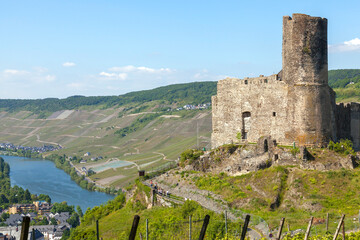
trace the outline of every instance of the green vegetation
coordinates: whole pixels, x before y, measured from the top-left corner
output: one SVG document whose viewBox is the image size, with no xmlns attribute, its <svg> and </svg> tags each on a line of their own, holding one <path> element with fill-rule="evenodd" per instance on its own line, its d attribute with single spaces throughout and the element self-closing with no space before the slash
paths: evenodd
<svg viewBox="0 0 360 240">
<path fill-rule="evenodd" d="M 360 69 L 342 69 L 340 70 L 330 70 L 328 73 L 328 82 L 331 88 L 343 88 L 347 86 L 350 82 L 359 83 L 360 83 Z"/>
<path fill-rule="evenodd" d="M 360 169 L 349 170 L 326 171 L 326 172 L 303 170 L 293 167 L 270 167 L 270 168 L 235 177 L 229 176 L 223 173 L 218 174 L 206 175 L 195 174 L 190 177 L 197 187 L 200 189 L 211 191 L 222 196 L 225 201 L 233 208 L 252 213 L 265 219 L 271 228 L 277 228 L 280 218 L 285 217 L 292 229 L 296 229 L 300 228 L 305 229 L 309 218 L 312 216 L 323 219 L 326 217 L 326 213 L 330 213 L 330 230 L 334 233 L 336 226 L 336 222 L 344 212 L 347 216 L 345 225 L 350 229 L 355 228 L 354 224 L 352 221 L 353 217 L 357 217 L 360 202 L 357 197 L 360 193 Z M 317 233 L 325 233 L 325 227 L 321 226 L 316 228 Z M 278 206 L 273 205 L 277 198 L 279 202 Z M 312 233 L 315 234 L 315 228 Z"/>
<path fill-rule="evenodd" d="M 340 141 L 335 143 L 332 141 L 329 142 L 328 147 L 331 150 L 335 151 L 335 152 L 347 155 L 350 154 L 355 155 L 355 153 L 353 149 L 353 143 L 348 139 L 340 139 Z"/>
<path fill-rule="evenodd" d="M 68 109 L 78 109 L 91 107 L 102 108 L 108 108 L 116 106 L 121 106 L 130 103 L 143 103 L 158 100 L 171 104 L 175 103 L 182 104 L 196 104 L 210 102 L 211 100 L 211 96 L 216 94 L 216 82 L 194 82 L 196 83 L 179 84 L 171 85 L 154 89 L 128 93 L 120 96 L 95 96 L 91 97 L 79 96 L 74 96 L 63 99 L 51 98 L 31 100 L 26 100 L 0 99 L 0 109 L 8 112 L 29 111 L 38 114 L 38 118 L 46 118 L 53 112 Z M 143 109 L 137 110 L 139 111 L 147 109 L 144 106 Z"/>
<path fill-rule="evenodd" d="M 336 93 L 337 101 L 338 102 L 346 102 L 355 101 L 360 102 L 360 70 L 358 69 L 344 69 L 340 70 L 331 70 L 329 71 L 328 80 L 330 87 L 332 87 Z"/>
<path fill-rule="evenodd" d="M 191 164 L 196 160 L 202 155 L 204 154 L 204 152 L 200 150 L 189 149 L 181 153 L 180 160 L 180 165 L 183 166 L 190 164 Z"/>
<path fill-rule="evenodd" d="M 72 230 L 70 239 L 76 240 L 79 239 L 96 239 L 95 221 L 99 219 L 100 237 L 104 239 L 126 239 L 129 235 L 134 215 L 139 215 L 140 217 L 138 232 L 145 236 L 146 219 L 149 219 L 149 239 L 184 239 L 188 236 L 189 216 L 192 216 L 193 239 L 197 239 L 202 225 L 202 221 L 207 213 L 210 215 L 210 223 L 207 230 L 207 238 L 212 239 L 220 239 L 225 236 L 225 227 L 224 216 L 205 209 L 193 201 L 186 201 L 184 205 L 169 207 L 154 207 L 147 210 L 147 203 L 145 199 L 147 190 L 143 191 L 140 182 L 138 182 L 133 197 L 125 202 L 125 198 L 123 194 L 118 196 L 107 204 L 87 211 L 82 219 L 81 224 L 78 228 Z M 240 230 L 239 226 L 243 221 L 232 222 L 229 220 L 228 225 L 228 229 L 235 230 Z"/>
<path fill-rule="evenodd" d="M 120 137 L 124 137 L 131 133 L 141 129 L 143 128 L 152 121 L 162 115 L 162 113 L 155 113 L 153 114 L 147 114 L 142 116 L 138 118 L 133 122 L 132 122 L 130 126 L 125 127 L 119 130 L 115 131 L 115 135 L 116 134 L 120 135 Z"/>
<path fill-rule="evenodd" d="M 18 203 L 31 203 L 34 201 L 39 200 L 43 200 L 47 201 L 51 204 L 51 200 L 48 195 L 40 194 L 39 196 L 33 195 L 30 193 L 28 189 L 24 190 L 23 188 L 17 186 L 11 187 L 9 173 L 10 175 L 10 169 L 9 164 L 5 162 L 3 158 L 0 157 L 0 209 L 4 209 L 8 208 L 11 204 Z"/>
</svg>

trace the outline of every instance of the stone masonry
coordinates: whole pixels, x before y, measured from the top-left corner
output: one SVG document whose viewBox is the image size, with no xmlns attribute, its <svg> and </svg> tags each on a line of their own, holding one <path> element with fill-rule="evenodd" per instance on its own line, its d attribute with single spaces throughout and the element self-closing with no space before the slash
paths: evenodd
<svg viewBox="0 0 360 240">
<path fill-rule="evenodd" d="M 292 18 L 288 16 L 283 17 L 282 69 L 278 74 L 245 79 L 227 78 L 218 82 L 217 89 L 217 95 L 212 97 L 212 148 L 225 144 L 238 141 L 239 136 L 245 141 L 256 142 L 261 136 L 270 136 L 281 144 L 313 145 L 324 146 L 331 140 L 336 141 L 343 137 L 353 140 L 355 148 L 359 148 L 360 142 L 360 104 L 351 103 L 347 105 L 335 105 L 335 93 L 328 84 L 327 18 L 313 17 L 303 14 L 293 14 Z"/>
</svg>

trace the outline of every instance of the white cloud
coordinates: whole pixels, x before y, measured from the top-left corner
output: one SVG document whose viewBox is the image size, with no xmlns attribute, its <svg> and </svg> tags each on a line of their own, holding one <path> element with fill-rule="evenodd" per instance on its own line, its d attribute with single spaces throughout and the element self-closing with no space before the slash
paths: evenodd
<svg viewBox="0 0 360 240">
<path fill-rule="evenodd" d="M 66 62 L 61 65 L 64 67 L 73 67 L 77 65 L 73 62 Z"/>
<path fill-rule="evenodd" d="M 84 84 L 75 82 L 71 83 L 70 83 L 66 85 L 68 88 L 80 90 L 81 89 L 84 87 Z"/>
<path fill-rule="evenodd" d="M 135 72 L 142 73 L 140 72 L 147 73 L 170 73 L 174 71 L 169 68 L 162 68 L 156 69 L 142 66 L 138 67 L 136 67 L 132 65 L 126 65 L 128 66 L 117 67 L 113 67 L 109 69 L 109 71 L 118 72 L 127 72 L 125 73 Z"/>
<path fill-rule="evenodd" d="M 31 71 L 22 70 L 14 69 L 7 69 L 3 70 L 2 75 L 0 72 L 0 80 L 5 81 L 10 81 L 14 83 L 15 82 L 24 84 L 29 83 L 40 83 L 51 82 L 55 81 L 56 77 L 57 76 L 47 73 L 48 69 L 40 67 L 36 67 Z"/>
<path fill-rule="evenodd" d="M 29 73 L 29 72 L 23 70 L 9 69 L 5 69 L 3 72 L 4 74 L 9 75 L 25 75 Z"/>
<path fill-rule="evenodd" d="M 44 80 L 48 82 L 52 82 L 55 81 L 56 77 L 55 75 L 46 75 L 44 79 Z"/>
<path fill-rule="evenodd" d="M 342 43 L 341 44 L 329 45 L 329 51 L 332 52 L 342 52 L 355 51 L 360 50 L 360 39 L 358 38 L 353 39 L 348 41 L 345 41 Z"/>
<path fill-rule="evenodd" d="M 203 69 L 202 71 L 196 73 L 191 77 L 196 81 L 215 81 L 227 78 L 228 77 L 230 76 L 225 75 L 217 75 L 210 73 L 207 69 Z"/>
<path fill-rule="evenodd" d="M 101 72 L 99 75 L 106 78 L 111 79 L 115 79 L 124 80 L 126 79 L 128 75 L 125 73 L 115 73 Z"/>
</svg>

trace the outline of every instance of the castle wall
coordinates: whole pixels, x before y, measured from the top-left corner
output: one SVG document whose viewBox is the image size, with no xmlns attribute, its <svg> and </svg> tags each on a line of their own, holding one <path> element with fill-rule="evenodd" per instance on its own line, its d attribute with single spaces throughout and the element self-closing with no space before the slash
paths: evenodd
<svg viewBox="0 0 360 240">
<path fill-rule="evenodd" d="M 350 106 L 351 112 L 351 120 L 350 124 L 351 128 L 351 138 L 353 142 L 354 147 L 356 150 L 360 150 L 360 104 L 358 103 L 351 103 L 351 108 Z"/>
<path fill-rule="evenodd" d="M 307 144 L 314 144 L 320 146 L 326 145 L 330 139 L 336 139 L 337 130 L 335 114 L 335 94 L 328 84 L 327 22 L 326 18 L 313 17 L 302 14 L 293 14 L 292 18 L 288 16 L 283 18 L 283 49 L 282 53 L 283 63 L 283 70 L 277 75 L 248 79 L 227 79 L 218 81 L 218 95 L 213 97 L 213 123 L 212 144 L 213 148 L 223 144 L 237 141 L 236 135 L 240 132 L 249 142 L 256 142 L 259 137 L 269 135 L 278 142 L 290 144 L 294 142 L 300 145 Z M 264 82 L 267 77 L 268 83 Z"/>
<path fill-rule="evenodd" d="M 338 141 L 341 139 L 350 139 L 353 143 L 354 149 L 360 150 L 360 104 L 352 102 L 347 104 L 341 103 L 336 105 L 336 119 L 337 137 L 334 141 Z"/>
<path fill-rule="evenodd" d="M 212 111 L 213 116 L 212 119 L 213 128 L 212 137 L 212 148 L 224 144 L 234 142 L 238 142 L 237 134 L 241 133 L 243 139 L 252 142 L 256 142 L 260 136 L 264 136 L 271 135 L 273 139 L 282 142 L 286 141 L 285 132 L 290 129 L 287 117 L 287 94 L 288 90 L 286 84 L 278 79 L 277 75 L 265 77 L 251 78 L 243 79 L 227 78 L 218 82 L 217 96 L 213 96 L 212 101 L 213 106 Z"/>
</svg>

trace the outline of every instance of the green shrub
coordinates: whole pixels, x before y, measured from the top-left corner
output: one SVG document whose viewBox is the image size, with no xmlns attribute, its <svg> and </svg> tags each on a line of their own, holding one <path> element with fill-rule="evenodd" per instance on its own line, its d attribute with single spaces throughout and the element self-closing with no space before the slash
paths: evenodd
<svg viewBox="0 0 360 240">
<path fill-rule="evenodd" d="M 184 167 L 185 165 L 190 164 L 191 164 L 196 160 L 202 155 L 204 154 L 204 152 L 200 150 L 188 149 L 189 150 L 185 150 L 182 154 L 181 152 L 180 159 L 180 166 Z"/>
<path fill-rule="evenodd" d="M 330 141 L 328 145 L 328 149 L 332 150 L 338 153 L 345 154 L 350 154 L 354 155 L 355 153 L 353 149 L 353 143 L 348 139 L 340 139 L 340 141 L 335 143 L 332 141 Z"/>
</svg>

